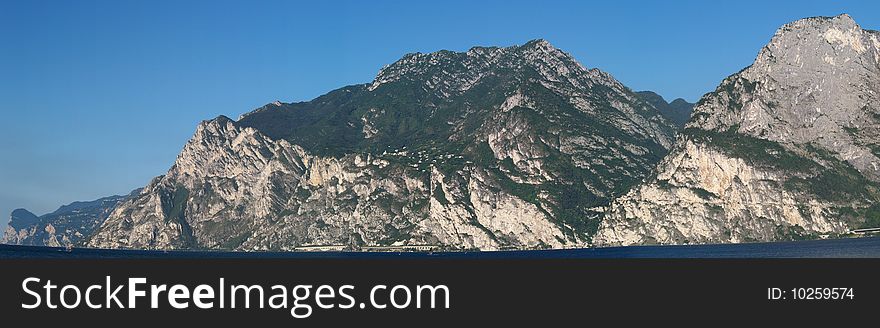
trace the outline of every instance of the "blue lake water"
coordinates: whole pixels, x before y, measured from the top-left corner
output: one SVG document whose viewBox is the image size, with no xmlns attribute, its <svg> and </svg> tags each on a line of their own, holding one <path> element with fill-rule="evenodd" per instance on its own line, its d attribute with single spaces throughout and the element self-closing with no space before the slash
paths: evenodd
<svg viewBox="0 0 880 328">
<path fill-rule="evenodd" d="M 670 246 L 640 246 L 555 250 L 524 251 L 464 252 L 436 252 L 432 253 L 400 252 L 381 253 L 377 252 L 256 252 L 196 251 L 166 251 L 75 249 L 69 250 L 62 248 L 0 245 L 0 258 L 821 258 L 825 257 L 838 258 L 854 258 L 865 257 L 880 258 L 880 237 L 857 238 L 765 243 Z"/>
</svg>

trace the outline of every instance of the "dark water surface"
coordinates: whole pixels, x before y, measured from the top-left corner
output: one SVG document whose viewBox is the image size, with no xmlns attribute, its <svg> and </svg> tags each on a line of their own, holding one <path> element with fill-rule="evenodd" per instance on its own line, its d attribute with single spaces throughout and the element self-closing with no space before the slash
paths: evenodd
<svg viewBox="0 0 880 328">
<path fill-rule="evenodd" d="M 68 250 L 63 248 L 24 246 L 0 245 L 0 258 L 820 258 L 824 257 L 839 258 L 873 257 L 880 258 L 880 237 L 762 243 L 670 246 L 640 246 L 555 250 L 524 251 L 464 252 L 440 252 L 428 253 L 406 252 L 244 252 L 206 251 L 160 251 L 87 249 L 83 248 Z"/>
</svg>

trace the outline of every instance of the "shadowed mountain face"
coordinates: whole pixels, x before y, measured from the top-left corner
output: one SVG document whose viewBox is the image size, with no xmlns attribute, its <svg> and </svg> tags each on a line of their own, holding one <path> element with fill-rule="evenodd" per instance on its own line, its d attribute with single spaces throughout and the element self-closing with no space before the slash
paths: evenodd
<svg viewBox="0 0 880 328">
<path fill-rule="evenodd" d="M 636 94 L 659 110 L 663 116 L 680 128 L 684 127 L 685 124 L 690 118 L 694 105 L 681 98 L 678 98 L 669 103 L 661 96 L 651 91 L 638 91 Z"/>
<path fill-rule="evenodd" d="M 716 90 L 704 96 L 694 108 L 694 114 L 681 133 L 671 153 L 660 163 L 657 174 L 613 203 L 596 240 L 598 244 L 609 245 L 737 242 L 813 238 L 823 235 L 838 235 L 857 228 L 880 226 L 880 96 L 880 32 L 861 29 L 847 14 L 835 17 L 806 18 L 783 26 L 760 52 L 753 65 L 723 80 Z"/>
<path fill-rule="evenodd" d="M 428 245 L 449 249 L 553 248 L 589 245 L 609 201 L 645 177 L 672 145 L 676 127 L 655 108 L 606 73 L 583 67 L 569 55 L 540 39 L 508 48 L 476 47 L 461 53 L 443 51 L 427 54 L 410 54 L 382 69 L 372 83 L 341 88 L 308 102 L 287 104 L 276 102 L 254 110 L 235 121 L 222 117 L 202 123 L 167 174 L 153 180 L 142 194 L 119 205 L 88 245 L 97 247 L 194 248 L 253 250 L 288 250 L 311 246 L 329 246 L 356 249 L 378 246 Z"/>
<path fill-rule="evenodd" d="M 9 226 L 17 230 L 22 229 L 35 224 L 39 222 L 39 217 L 29 211 L 25 209 L 16 209 L 11 213 L 11 217 L 9 222 Z"/>
</svg>

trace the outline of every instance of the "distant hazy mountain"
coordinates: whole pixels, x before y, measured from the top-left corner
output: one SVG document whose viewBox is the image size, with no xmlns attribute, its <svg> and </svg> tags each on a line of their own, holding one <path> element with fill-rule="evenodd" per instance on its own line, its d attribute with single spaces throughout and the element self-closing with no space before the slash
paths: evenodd
<svg viewBox="0 0 880 328">
<path fill-rule="evenodd" d="M 880 99 L 880 32 L 861 29 L 848 15 L 808 18 L 782 26 L 751 66 L 727 78 L 713 91 L 702 98 L 670 154 L 660 163 L 657 174 L 613 203 L 596 240 L 598 244 L 609 245 L 739 242 L 810 238 L 846 233 L 850 229 L 880 226 Z"/>
<path fill-rule="evenodd" d="M 222 116 L 202 123 L 167 174 L 152 181 L 142 194 L 120 204 L 90 241 L 89 246 L 172 249 L 187 248 L 254 250 L 286 250 L 314 246 L 360 249 L 384 246 L 401 247 L 419 245 L 449 249 L 554 248 L 589 245 L 609 201 L 646 177 L 672 144 L 676 127 L 655 109 L 604 71 L 584 68 L 569 55 L 540 39 L 516 47 L 475 47 L 466 52 L 413 53 L 382 69 L 372 83 L 341 88 L 306 103 L 271 103 L 242 116 L 237 122 Z"/>
<path fill-rule="evenodd" d="M 675 123 L 679 128 L 684 127 L 685 124 L 690 118 L 694 105 L 681 98 L 678 98 L 669 103 L 661 96 L 651 91 L 638 91 L 636 94 L 659 110 L 661 114 L 669 120 Z"/>
<path fill-rule="evenodd" d="M 26 228 L 35 224 L 39 222 L 39 217 L 29 211 L 25 209 L 16 209 L 11 213 L 11 217 L 9 222 L 9 226 L 17 230 Z"/>
<path fill-rule="evenodd" d="M 78 246 L 102 224 L 117 203 L 136 194 L 140 190 L 136 190 L 129 195 L 105 197 L 97 200 L 85 202 L 75 202 L 61 207 L 56 211 L 39 217 L 25 209 L 17 209 L 12 212 L 10 222 L 0 243 L 39 246 Z"/>
</svg>

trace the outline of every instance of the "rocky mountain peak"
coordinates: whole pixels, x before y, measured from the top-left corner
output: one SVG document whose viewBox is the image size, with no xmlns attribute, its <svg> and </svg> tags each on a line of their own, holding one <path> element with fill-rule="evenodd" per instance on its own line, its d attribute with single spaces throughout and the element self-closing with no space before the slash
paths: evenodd
<svg viewBox="0 0 880 328">
<path fill-rule="evenodd" d="M 534 39 L 527 42 L 521 47 L 523 48 L 534 47 L 548 49 L 557 50 L 550 42 L 542 38 L 537 38 L 539 39 Z"/>
<path fill-rule="evenodd" d="M 512 74 L 526 78 L 523 74 L 533 71 L 538 73 L 542 79 L 554 82 L 569 82 L 577 85 L 576 80 L 599 73 L 583 74 L 588 71 L 576 61 L 570 54 L 558 49 L 545 40 L 537 39 L 520 45 L 502 48 L 496 47 L 474 47 L 465 52 L 456 52 L 445 50 L 429 53 L 412 53 L 404 56 L 396 62 L 381 69 L 369 87 L 370 92 L 389 82 L 405 80 L 424 84 L 429 89 L 439 88 L 445 94 L 465 91 L 471 87 L 487 75 Z"/>
<path fill-rule="evenodd" d="M 877 52 L 880 45 L 878 38 L 878 32 L 863 29 L 848 15 L 844 14 L 832 17 L 814 17 L 802 19 L 785 25 L 777 31 L 767 46 L 763 48 L 756 61 L 757 66 L 786 64 L 791 65 L 810 64 L 802 61 L 800 57 L 816 57 L 829 65 L 845 64 L 856 61 L 862 57 L 876 66 L 878 62 Z"/>
<path fill-rule="evenodd" d="M 837 158 L 848 162 L 873 179 L 880 179 L 880 159 L 876 155 L 880 114 L 880 43 L 877 32 L 863 29 L 846 14 L 833 17 L 818 17 L 802 19 L 786 25 L 779 29 L 770 42 L 762 49 L 753 65 L 724 80 L 715 92 L 704 98 L 695 109 L 694 119 L 689 126 L 695 129 L 718 131 L 731 131 L 778 143 L 794 151 L 806 147 L 815 147 L 829 152 Z"/>
<path fill-rule="evenodd" d="M 575 61 L 573 57 L 568 53 L 557 48 L 547 41 L 543 39 L 534 39 L 520 46 L 509 47 L 511 51 L 518 52 L 531 59 L 550 60 L 555 60 Z"/>
<path fill-rule="evenodd" d="M 188 177 L 213 176 L 228 177 L 258 173 L 260 169 L 277 156 L 280 148 L 292 146 L 284 140 L 274 141 L 252 127 L 241 127 L 234 121 L 222 115 L 214 119 L 201 122 L 197 128 L 193 136 L 181 151 L 168 175 L 181 178 Z"/>
<path fill-rule="evenodd" d="M 426 54 L 413 53 L 382 69 L 372 83 L 341 88 L 307 102 L 286 104 L 269 104 L 242 116 L 237 125 L 251 127 L 276 140 L 284 139 L 318 155 L 339 156 L 356 151 L 379 153 L 405 146 L 438 148 L 431 143 L 468 142 L 487 139 L 490 116 L 500 115 L 515 107 L 528 108 L 534 115 L 561 130 L 570 130 L 557 122 L 562 116 L 589 115 L 592 122 L 606 122 L 627 134 L 635 134 L 660 146 L 657 150 L 666 149 L 671 145 L 674 127 L 653 108 L 640 101 L 634 93 L 608 74 L 597 69 L 586 69 L 569 55 L 543 40 L 535 40 L 522 45 L 506 47 L 474 47 L 466 52 L 440 51 Z M 545 106 L 557 102 L 565 103 L 560 106 Z M 617 132 L 602 129 L 613 134 Z"/>
<path fill-rule="evenodd" d="M 658 164 L 657 175 L 613 202 L 597 237 L 599 244 L 685 243 L 763 241 L 838 236 L 852 229 L 880 226 L 880 173 L 880 69 L 878 32 L 863 29 L 847 15 L 803 19 L 782 26 L 760 52 L 752 65 L 723 80 L 717 88 L 701 99 L 672 151 Z"/>
</svg>

